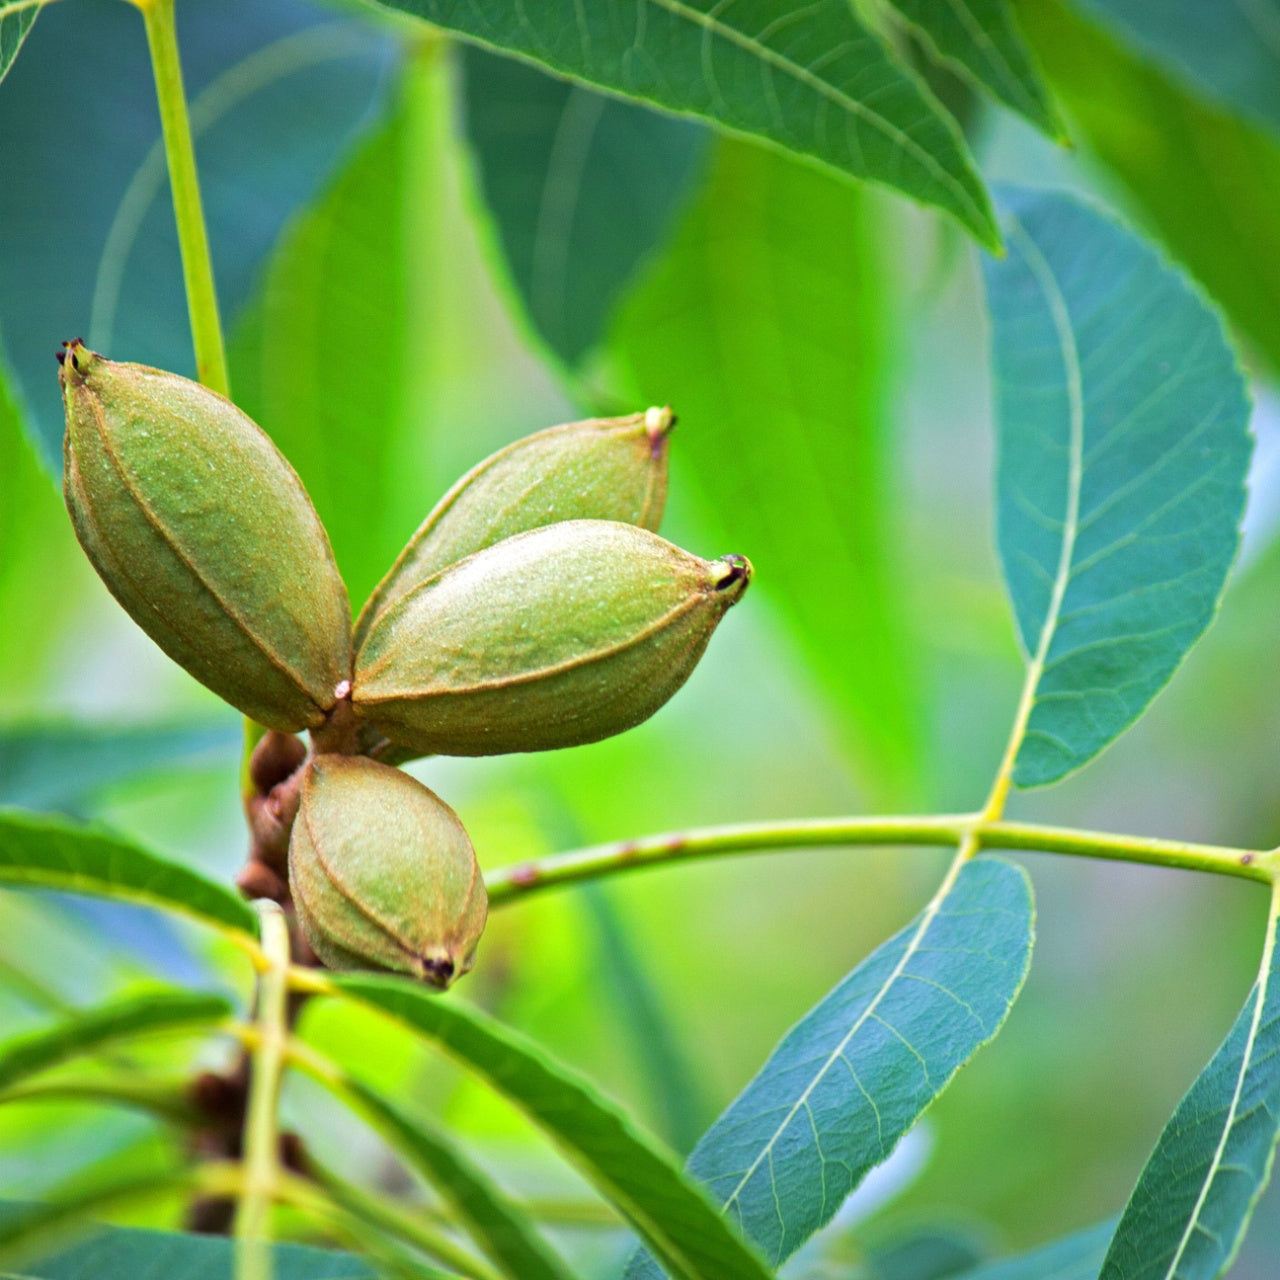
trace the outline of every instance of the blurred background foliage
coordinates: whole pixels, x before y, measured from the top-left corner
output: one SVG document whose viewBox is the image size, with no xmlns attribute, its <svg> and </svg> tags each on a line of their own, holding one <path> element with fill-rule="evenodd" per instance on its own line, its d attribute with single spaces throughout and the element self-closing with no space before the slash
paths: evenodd
<svg viewBox="0 0 1280 1280">
<path fill-rule="evenodd" d="M 751 555 L 759 583 L 681 695 L 650 722 L 614 741 L 542 756 L 423 762 L 413 770 L 459 809 L 487 867 L 595 841 L 710 822 L 978 804 L 1006 734 L 1022 670 L 993 547 L 991 405 L 977 251 L 952 224 L 878 188 L 851 185 L 795 161 L 356 9 L 286 0 L 178 6 L 236 399 L 281 443 L 313 494 L 356 602 L 372 587 L 427 509 L 458 473 L 512 438 L 572 417 L 670 402 L 679 415 L 666 534 L 694 551 Z M 61 430 L 53 351 L 75 333 L 112 357 L 193 370 L 141 22 L 119 0 L 64 0 L 40 16 L 0 95 L 0 802 L 95 818 L 228 879 L 245 846 L 235 784 L 236 716 L 166 661 L 117 609 L 78 552 L 56 488 Z M 1016 799 L 1010 816 L 1259 847 L 1279 840 L 1280 692 L 1274 622 L 1280 590 L 1276 373 L 1280 370 L 1280 20 L 1274 8 L 1117 0 L 1021 0 L 1017 16 L 1055 91 L 1070 150 L 978 95 L 904 32 L 898 46 L 959 115 L 987 179 L 1067 185 L 1102 199 L 1155 237 L 1225 311 L 1253 376 L 1258 443 L 1244 549 L 1219 620 L 1146 717 L 1099 761 L 1057 788 Z M 1038 946 L 1030 980 L 1002 1035 L 956 1082 L 897 1156 L 789 1266 L 787 1274 L 890 1276 L 900 1236 L 962 1261 L 1085 1226 L 1118 1210 L 1167 1114 L 1230 1025 L 1253 975 L 1264 907 L 1253 887 L 1183 874 L 1028 857 L 1038 894 Z M 578 1066 L 685 1151 L 799 1015 L 921 905 L 939 875 L 940 853 L 787 852 L 665 870 L 538 898 L 494 917 L 466 994 Z M 0 1024 L 8 1031 L 155 976 L 245 991 L 241 966 L 156 916 L 45 894 L 0 894 Z M 579 1207 L 586 1194 L 511 1111 L 368 1016 L 329 1007 L 310 1017 L 310 1035 L 468 1134 L 501 1181 L 534 1197 Z M 105 1168 L 149 1167 L 168 1141 L 150 1120 L 95 1108 L 10 1107 L 0 1113 L 0 1199 L 36 1196 Z M 291 1084 L 285 1113 L 321 1156 L 374 1183 L 404 1185 L 377 1143 L 300 1081 Z M 1233 1276 L 1272 1277 L 1280 1239 L 1280 1195 L 1272 1193 Z M 564 1247 L 604 1269 L 622 1255 L 621 1234 L 565 1225 Z M 176 1071 L 189 1054 L 149 1048 Z M 137 1217 L 172 1224 L 171 1208 Z"/>
</svg>

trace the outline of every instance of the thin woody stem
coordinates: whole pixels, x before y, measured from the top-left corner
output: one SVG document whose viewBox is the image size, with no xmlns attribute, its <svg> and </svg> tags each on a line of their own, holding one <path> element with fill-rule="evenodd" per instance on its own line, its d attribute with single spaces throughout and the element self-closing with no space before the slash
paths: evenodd
<svg viewBox="0 0 1280 1280">
<path fill-rule="evenodd" d="M 262 926 L 262 943 L 267 965 L 258 980 L 258 1003 L 250 1061 L 250 1082 L 243 1137 L 244 1183 L 234 1223 L 236 1245 L 235 1280 L 271 1280 L 272 1266 L 267 1226 L 269 1211 L 280 1176 L 279 1159 L 278 1099 L 288 1040 L 287 1007 L 290 938 L 286 920 L 278 904 L 265 901 L 258 904 Z"/>
<path fill-rule="evenodd" d="M 833 818 L 706 827 L 595 846 L 500 868 L 485 878 L 491 906 L 502 906 L 533 892 L 643 868 L 694 859 L 758 851 L 843 846 L 959 846 L 972 843 L 972 849 L 1016 849 L 1196 870 L 1271 883 L 1276 873 L 1276 853 L 1000 820 L 987 822 L 980 814 Z"/>
</svg>

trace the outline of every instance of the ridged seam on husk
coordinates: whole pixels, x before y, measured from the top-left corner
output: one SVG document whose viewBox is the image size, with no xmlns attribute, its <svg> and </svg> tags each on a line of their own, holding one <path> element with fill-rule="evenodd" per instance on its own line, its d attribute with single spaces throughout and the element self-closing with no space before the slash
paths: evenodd
<svg viewBox="0 0 1280 1280">
<path fill-rule="evenodd" d="M 327 855 L 323 852 L 310 819 L 305 790 L 314 783 L 309 778 L 304 786 L 303 802 L 299 810 L 299 816 L 303 822 L 309 844 L 324 874 L 341 895 L 344 901 L 354 907 L 358 913 L 382 933 L 412 961 L 423 958 L 418 950 L 405 940 L 397 928 L 385 921 L 357 896 L 352 891 L 350 886 L 335 872 Z M 319 925 L 320 917 L 313 903 L 309 903 L 307 908 L 315 922 Z M 307 895 L 304 889 L 302 895 L 305 899 Z"/>
<path fill-rule="evenodd" d="M 107 429 L 101 400 L 87 391 L 83 398 L 88 404 L 104 456 L 146 523 L 170 552 L 256 651 L 260 652 L 275 669 L 316 707 L 318 714 L 315 723 L 319 725 L 336 701 L 330 688 L 327 702 L 318 701 L 301 675 L 284 657 L 262 641 L 245 619 L 206 578 L 191 560 L 186 552 L 175 543 L 164 526 L 136 487 Z M 141 599 L 149 603 L 148 593 L 114 553 L 107 552 L 113 562 Z M 76 499 L 94 513 L 95 541 L 100 549 L 106 551 L 95 506 L 82 485 Z M 279 451 L 274 451 L 305 497 L 305 490 L 296 472 Z M 156 609 L 176 637 L 190 643 L 196 643 Z M 322 526 L 317 517 L 317 524 L 329 553 L 328 562 L 336 579 L 338 572 Z M 87 388 L 88 376 L 75 367 L 69 377 L 78 378 L 79 387 Z M 353 660 L 350 656 L 345 664 L 340 660 L 334 664 L 339 672 L 352 670 Z M 172 376 L 145 366 L 133 366 L 150 374 Z M 68 431 L 68 450 L 74 461 L 75 445 Z M 245 416 L 231 402 L 219 396 L 239 416 Z M 81 475 L 77 460 L 74 474 Z M 254 430 L 261 430 L 246 417 Z"/>
<path fill-rule="evenodd" d="M 356 705 L 377 706 L 387 702 L 408 702 L 421 703 L 435 697 L 456 697 L 470 693 L 519 687 L 570 672 L 608 659 L 633 649 L 698 607 L 704 602 L 704 598 L 716 590 L 700 588 L 689 598 L 680 602 L 643 630 L 606 648 L 560 662 L 551 666 L 513 676 L 479 680 L 462 688 L 448 688 L 417 693 L 410 692 L 375 696 L 361 696 L 359 679 L 373 679 L 389 664 L 394 665 L 397 660 L 393 655 L 386 655 L 363 673 L 358 667 L 353 701 Z M 430 585 L 434 578 L 422 585 Z"/>
<path fill-rule="evenodd" d="M 609 423 L 645 424 L 648 415 L 647 411 L 619 419 L 592 418 L 565 424 L 559 424 L 514 441 L 476 464 L 449 488 L 406 544 L 363 606 L 354 626 L 354 635 L 358 645 L 362 644 L 371 629 L 382 615 L 390 610 L 397 601 L 386 601 L 385 590 L 408 561 L 454 506 L 462 494 L 478 479 L 509 456 L 533 442 L 543 440 L 552 435 L 578 429 L 586 425 Z M 658 472 L 654 467 L 649 474 L 639 526 L 648 528 L 647 521 L 653 506 Z M 657 437 L 665 444 L 671 432 L 669 422 Z"/>
</svg>

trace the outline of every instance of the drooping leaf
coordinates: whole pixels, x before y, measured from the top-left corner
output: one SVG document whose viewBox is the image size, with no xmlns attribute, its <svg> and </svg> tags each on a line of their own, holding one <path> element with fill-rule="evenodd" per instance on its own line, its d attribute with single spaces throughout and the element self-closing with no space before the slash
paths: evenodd
<svg viewBox="0 0 1280 1280">
<path fill-rule="evenodd" d="M 894 550 L 898 543 L 885 497 L 891 448 L 887 366 L 893 350 L 893 277 L 885 266 L 887 225 L 865 194 L 779 156 L 737 143 L 720 144 L 707 183 L 658 265 L 620 315 L 609 346 L 618 374 L 635 403 L 671 403 L 679 418 L 672 455 L 674 469 L 687 468 L 705 498 L 705 511 L 725 546 L 751 556 L 759 589 L 775 600 L 817 675 L 864 774 L 887 791 L 905 791 L 917 760 L 920 717 L 911 638 Z"/>
<path fill-rule="evenodd" d="M 190 727 L 172 725 L 111 727 L 103 724 L 33 723 L 0 728 L 0 804 L 42 809 L 74 809 L 99 789 L 153 770 L 197 767 L 205 763 L 234 761 L 240 738 L 239 727 L 229 720 L 227 724 Z"/>
<path fill-rule="evenodd" d="M 90 1275 L 96 1280 L 139 1280 L 143 1276 L 170 1277 L 174 1280 L 232 1280 L 235 1244 L 226 1237 L 94 1225 L 88 1228 L 89 1238 L 23 1267 L 23 1280 L 82 1280 Z M 362 1259 L 351 1254 L 291 1244 L 273 1245 L 271 1252 L 275 1280 L 373 1280 L 377 1273 Z M 0 1203 L 0 1230 L 34 1211 L 37 1206 Z"/>
<path fill-rule="evenodd" d="M 232 378 L 237 400 L 267 429 L 298 470 L 331 536 L 337 560 L 356 611 L 457 472 L 507 440 L 504 430 L 527 422 L 528 381 L 517 374 L 518 395 L 492 374 L 494 363 L 512 356 L 470 209 L 463 190 L 464 150 L 456 129 L 455 61 L 444 41 L 426 41 L 404 60 L 386 117 L 353 152 L 324 193 L 280 238 L 230 348 Z"/>
<path fill-rule="evenodd" d="M 229 1017 L 233 1008 L 226 998 L 209 993 L 162 989 L 124 998 L 84 1011 L 51 1027 L 0 1043 L 0 1092 L 11 1088 L 28 1076 L 135 1036 L 208 1026 Z"/>
<path fill-rule="evenodd" d="M 1272 917 L 1257 983 L 1225 1041 L 1175 1110 L 1140 1177 L 1108 1249 L 1099 1280 L 1212 1280 L 1226 1271 L 1236 1253 L 1258 1199 L 1269 1178 L 1280 1127 L 1280 951 L 1275 945 L 1280 923 Z"/>
<path fill-rule="evenodd" d="M 1280 223 L 1271 213 L 1280 203 L 1280 140 L 1267 129 L 1203 101 L 1167 73 L 1141 59 L 1059 0 L 1022 0 L 1019 17 L 1074 124 L 1077 139 L 1103 162 L 1133 200 L 1135 212 L 1226 310 L 1231 320 L 1278 372 L 1280 358 Z"/>
<path fill-rule="evenodd" d="M 1033 911 L 1029 880 L 1019 868 L 1001 860 L 984 857 L 966 864 L 950 889 L 936 898 L 913 922 L 864 960 L 788 1032 L 760 1071 L 706 1133 L 690 1157 L 688 1171 L 707 1186 L 716 1202 L 777 1267 L 828 1221 L 866 1174 L 884 1159 L 966 1061 L 997 1033 L 1020 989 L 1029 964 L 1033 932 Z M 650 1280 L 660 1275 L 651 1255 L 636 1253 L 625 1271 L 626 1280 Z"/>
<path fill-rule="evenodd" d="M 190 916 L 230 934 L 257 936 L 256 919 L 252 909 L 231 891 L 184 866 L 171 862 L 133 842 L 92 827 L 80 826 L 64 820 L 5 809 L 0 812 L 0 883 L 42 887 L 138 902 Z"/>
<path fill-rule="evenodd" d="M 1280 132 L 1280 11 L 1272 0 L 1231 0 L 1221 3 L 1204 3 L 1198 0 L 1083 0 L 1084 7 L 1093 11 L 1147 59 L 1155 60 L 1199 93 L 1234 112 L 1251 116 Z"/>
<path fill-rule="evenodd" d="M 1098 1280 L 1098 1273 L 1116 1222 L 1112 1219 L 1016 1257 L 985 1264 L 956 1276 L 954 1280 Z"/>
<path fill-rule="evenodd" d="M 538 334 L 570 366 L 599 342 L 615 303 L 641 263 L 666 236 L 706 153 L 708 134 L 698 126 L 545 74 L 521 62 L 469 46 L 465 52 L 466 126 L 480 181 L 514 285 Z"/>
<path fill-rule="evenodd" d="M 8 376 L 0 360 L 0 475 L 4 476 L 0 515 L 0 615 L 6 622 L 0 629 L 0 697 L 15 714 L 36 712 L 44 673 L 75 594 L 68 569 L 81 558 L 60 494 L 37 459 L 8 388 Z M 66 585 L 56 593 L 49 590 L 51 581 Z M 0 768 L 0 786 L 4 785 L 5 771 Z"/>
<path fill-rule="evenodd" d="M 984 263 L 991 314 L 999 460 L 997 470 L 998 538 L 1004 570 L 1028 664 L 1029 712 L 1013 778 L 1023 787 L 1053 782 L 1085 764 L 1140 715 L 1211 621 L 1237 548 L 1251 442 L 1247 392 L 1219 319 L 1182 277 L 1142 241 L 1098 212 L 1063 194 L 1010 192 L 1005 202 L 1008 257 Z"/>
<path fill-rule="evenodd" d="M 555 1062 L 516 1032 L 453 1000 L 435 998 L 407 981 L 354 974 L 333 979 L 336 993 L 379 1008 L 443 1049 L 514 1103 L 554 1141 L 566 1158 L 618 1209 L 676 1280 L 766 1280 L 770 1273 L 666 1152 L 634 1128 L 628 1118 L 567 1067 Z"/>
<path fill-rule="evenodd" d="M 996 243 L 987 197 L 954 124 L 888 54 L 844 0 L 824 0 L 788 11 L 769 5 L 724 5 L 702 0 L 552 0 L 527 8 L 464 6 L 445 0 L 378 0 L 468 38 L 543 65 L 553 71 L 669 111 L 701 117 L 724 129 L 810 158 L 850 176 L 878 181 L 951 213 L 983 243 Z"/>
<path fill-rule="evenodd" d="M 429 1182 L 490 1260 L 509 1280 L 572 1280 L 566 1265 L 541 1238 L 529 1217 L 466 1157 L 449 1136 L 420 1116 L 412 1116 L 379 1092 L 352 1078 L 345 1078 L 338 1088 L 413 1168 L 417 1169 Z"/>
<path fill-rule="evenodd" d="M 141 17 L 133 5 L 77 3 L 48 5 L 0 92 L 0 147 L 6 179 L 0 183 L 0 325 L 17 395 L 47 465 L 56 474 L 61 466 L 62 412 L 53 356 L 60 340 L 82 335 L 111 356 L 190 374 L 193 363 L 173 214 L 166 183 L 156 100 Z M 189 95 L 215 272 L 224 313 L 230 319 L 248 297 L 260 265 L 287 219 L 310 199 L 370 112 L 378 113 L 398 45 L 384 30 L 305 0 L 229 0 L 216 6 L 188 5 L 180 14 L 184 75 Z"/>
<path fill-rule="evenodd" d="M 931 0 L 892 0 L 893 5 L 925 40 L 935 53 L 1051 137 L 1062 139 L 1066 134 L 1049 92 L 1020 31 L 1009 0 L 948 0 L 944 4 Z"/>
<path fill-rule="evenodd" d="M 11 0 L 7 3 L 0 0 L 0 82 L 4 79 L 17 56 L 39 12 L 39 5 L 31 0 Z"/>
</svg>

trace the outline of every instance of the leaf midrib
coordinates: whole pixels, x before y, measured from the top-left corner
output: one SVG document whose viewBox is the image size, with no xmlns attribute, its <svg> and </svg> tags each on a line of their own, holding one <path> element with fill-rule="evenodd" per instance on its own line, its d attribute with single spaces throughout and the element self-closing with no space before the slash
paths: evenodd
<svg viewBox="0 0 1280 1280">
<path fill-rule="evenodd" d="M 1084 408 L 1082 371 L 1067 303 L 1052 268 L 1018 218 L 1012 214 L 1008 220 L 1007 231 L 1010 244 L 1018 247 L 1044 295 L 1058 336 L 1068 395 L 1069 417 L 1067 501 L 1059 560 L 1051 591 L 1050 601 L 1028 669 L 1016 732 L 1021 743 L 1037 699 L 1037 692 L 1071 578 L 1072 561 L 1079 529 L 1079 511 L 1083 472 L 1084 442 Z"/>
<path fill-rule="evenodd" d="M 1251 1066 L 1271 977 L 1276 934 L 1280 929 L 1280 922 L 1274 916 L 1270 921 L 1257 983 L 1255 1004 L 1237 1078 L 1222 1133 L 1205 1175 L 1194 1207 L 1163 1280 L 1176 1280 L 1177 1269 L 1196 1228 L 1209 1193 L 1220 1169 L 1235 1122 L 1246 1079 Z"/>
<path fill-rule="evenodd" d="M 707 13 L 703 13 L 677 0 L 644 0 L 743 49 L 865 121 L 889 141 L 908 153 L 981 223 L 988 219 L 966 188 L 951 175 L 927 150 L 881 115 L 806 68 L 786 58 L 777 51 Z M 936 119 L 948 133 L 952 133 L 945 118 L 939 113 L 935 113 Z M 895 69 L 885 54 L 888 69 Z M 864 32 L 868 39 L 874 40 L 873 36 Z M 953 145 L 958 140 L 952 135 Z"/>
</svg>

